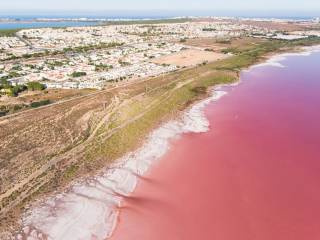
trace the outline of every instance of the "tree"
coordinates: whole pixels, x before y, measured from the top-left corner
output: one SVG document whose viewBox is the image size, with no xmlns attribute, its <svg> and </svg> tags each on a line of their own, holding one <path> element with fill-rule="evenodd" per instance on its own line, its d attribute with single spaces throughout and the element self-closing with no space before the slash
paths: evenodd
<svg viewBox="0 0 320 240">
<path fill-rule="evenodd" d="M 1 88 L 5 89 L 10 87 L 11 86 L 10 82 L 6 81 L 8 80 L 4 78 L 6 77 L 4 77 L 0 79 L 0 88 Z"/>
<path fill-rule="evenodd" d="M 27 87 L 29 91 L 33 91 L 40 90 L 40 91 L 45 89 L 46 87 L 45 85 L 38 82 L 29 82 L 28 84 L 27 82 Z"/>
<path fill-rule="evenodd" d="M 15 97 L 18 96 L 19 93 L 24 91 L 26 90 L 26 86 L 24 85 L 15 85 L 17 86 L 12 86 L 9 88 L 8 89 L 7 95 L 11 97 Z"/>
<path fill-rule="evenodd" d="M 77 78 L 82 76 L 86 76 L 88 74 L 85 72 L 74 72 L 70 75 L 74 78 Z"/>
</svg>

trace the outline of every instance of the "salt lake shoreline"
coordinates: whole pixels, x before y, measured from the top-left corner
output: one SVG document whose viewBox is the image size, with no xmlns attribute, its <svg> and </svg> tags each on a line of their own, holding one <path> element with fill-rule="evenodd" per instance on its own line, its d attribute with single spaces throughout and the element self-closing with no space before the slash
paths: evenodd
<svg viewBox="0 0 320 240">
<path fill-rule="evenodd" d="M 170 141 L 186 133 L 201 133 L 209 130 L 209 123 L 204 114 L 205 107 L 213 101 L 217 101 L 227 93 L 221 89 L 222 87 L 236 85 L 240 83 L 240 77 L 237 82 L 233 84 L 215 86 L 210 90 L 212 93 L 210 97 L 196 102 L 175 119 L 173 119 L 152 131 L 142 147 L 137 150 L 126 155 L 117 161 L 117 163 L 101 171 L 97 176 L 80 180 L 71 184 L 66 192 L 60 193 L 55 193 L 46 199 L 40 200 L 25 213 L 22 220 L 22 228 L 21 232 L 17 234 L 16 239 L 23 239 L 28 236 L 31 239 L 71 239 L 67 237 L 72 235 L 72 239 L 90 239 L 95 236 L 98 239 L 105 239 L 111 236 L 116 226 L 123 199 L 130 198 L 130 194 L 134 191 L 139 180 L 143 178 L 154 162 L 164 156 L 170 147 Z M 275 54 L 270 57 L 263 63 L 258 63 L 241 71 L 250 71 L 252 68 L 266 66 L 285 67 L 280 63 L 288 57 L 295 55 L 309 55 L 315 51 L 320 51 L 320 46 L 301 48 L 301 52 Z"/>
</svg>

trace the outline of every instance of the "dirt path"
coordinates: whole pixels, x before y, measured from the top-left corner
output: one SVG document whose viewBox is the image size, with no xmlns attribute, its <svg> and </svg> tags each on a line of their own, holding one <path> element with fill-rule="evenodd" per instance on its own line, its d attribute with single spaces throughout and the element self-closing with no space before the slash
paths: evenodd
<svg viewBox="0 0 320 240">
<path fill-rule="evenodd" d="M 124 106 L 127 102 L 122 102 L 116 94 L 111 103 L 106 110 L 107 114 L 101 119 L 87 139 L 67 152 L 61 154 L 53 158 L 47 163 L 17 184 L 12 188 L 5 193 L 0 196 L 0 201 L 9 196 L 20 189 L 23 188 L 35 179 L 39 177 L 61 161 L 65 159 L 72 158 L 73 155 L 81 153 L 88 144 L 93 140 L 97 133 L 100 129 L 109 119 L 112 114 L 118 110 L 119 110 L 120 106 Z M 133 118 L 123 123 L 119 126 L 109 131 L 107 135 L 102 139 L 105 140 L 113 136 L 116 132 L 130 124 L 140 119 L 149 111 L 160 104 L 162 104 L 172 95 L 174 91 L 190 83 L 195 80 L 194 78 L 187 81 L 179 83 L 171 90 L 165 93 L 160 97 L 161 99 L 158 98 L 150 103 L 145 109 L 145 110 Z M 17 200 L 12 202 L 10 205 L 13 206 L 21 200 L 25 195 L 23 194 Z M 42 182 L 38 187 L 32 189 L 32 192 L 36 192 L 46 182 Z M 6 211 L 2 211 L 3 215 Z M 10 208 L 6 209 L 9 210 Z"/>
</svg>

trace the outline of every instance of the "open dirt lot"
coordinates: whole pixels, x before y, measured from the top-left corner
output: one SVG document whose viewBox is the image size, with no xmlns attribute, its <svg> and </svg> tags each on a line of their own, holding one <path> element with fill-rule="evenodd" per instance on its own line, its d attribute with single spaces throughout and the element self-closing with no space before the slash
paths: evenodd
<svg viewBox="0 0 320 240">
<path fill-rule="evenodd" d="M 241 38 L 237 38 L 228 40 L 226 39 L 206 38 L 188 39 L 185 45 L 196 47 L 206 48 L 214 50 L 215 52 L 219 52 L 224 49 L 232 47 L 233 48 L 238 48 L 243 50 L 251 48 L 255 46 L 255 45 L 266 41 L 267 40 L 256 38 L 248 38 L 245 37 Z"/>
<path fill-rule="evenodd" d="M 193 49 L 189 49 L 183 51 L 166 56 L 155 59 L 154 62 L 160 64 L 171 64 L 179 66 L 194 66 L 198 64 L 200 64 L 204 62 L 211 62 L 227 58 L 229 56 L 228 55 L 216 52 L 208 51 L 204 51 Z"/>
</svg>

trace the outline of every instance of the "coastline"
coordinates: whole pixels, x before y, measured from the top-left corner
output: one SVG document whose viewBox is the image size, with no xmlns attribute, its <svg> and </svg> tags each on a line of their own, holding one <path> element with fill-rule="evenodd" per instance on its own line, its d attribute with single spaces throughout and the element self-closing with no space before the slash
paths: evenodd
<svg viewBox="0 0 320 240">
<path fill-rule="evenodd" d="M 183 112 L 183 114 L 176 119 L 168 122 L 152 131 L 148 138 L 141 148 L 128 154 L 119 160 L 108 170 L 104 170 L 96 177 L 80 181 L 74 184 L 65 192 L 49 198 L 40 202 L 39 207 L 33 209 L 24 216 L 22 225 L 25 226 L 16 239 L 23 239 L 24 236 L 30 236 L 34 239 L 44 239 L 48 233 L 53 234 L 59 234 L 53 239 L 67 239 L 68 234 L 74 238 L 80 233 L 75 230 L 85 226 L 88 228 L 89 224 L 93 222 L 89 219 L 100 219 L 99 225 L 92 226 L 95 230 L 94 236 L 98 239 L 103 239 L 110 237 L 116 225 L 118 213 L 121 206 L 121 199 L 127 197 L 135 188 L 138 181 L 155 161 L 165 154 L 170 145 L 170 140 L 180 136 L 181 134 L 189 132 L 201 133 L 208 130 L 209 124 L 203 113 L 205 106 L 212 101 L 216 101 L 227 93 L 220 90 L 221 84 L 212 88 L 212 95 L 208 98 L 197 102 Z M 269 65 L 280 67 L 283 59 L 284 55 L 290 56 L 293 54 L 305 55 L 305 51 L 300 53 L 275 54 L 264 64 L 256 64 L 243 71 L 247 71 L 254 67 Z M 307 52 L 320 51 L 319 46 L 302 48 Z M 70 226 L 65 223 L 70 222 L 75 222 L 75 217 L 79 217 L 78 225 Z M 55 214 L 61 218 L 55 229 L 52 229 L 55 222 Z M 92 237 L 93 232 L 87 232 L 87 237 Z M 75 196 L 84 201 L 75 201 Z M 86 216 L 83 222 L 80 220 L 81 216 Z M 71 228 L 71 231 L 67 232 L 67 228 Z M 108 206 L 105 206 L 105 202 L 108 202 Z M 157 151 L 160 147 L 162 151 Z M 97 216 L 92 216 L 93 212 Z M 62 235 L 67 238 L 61 238 Z M 235 84 L 239 84 L 238 80 Z M 81 236 L 84 237 L 82 231 Z"/>
<path fill-rule="evenodd" d="M 254 68 L 259 67 L 267 66 L 282 67 L 280 68 L 286 67 L 280 63 L 285 60 L 286 60 L 287 57 L 294 56 L 309 56 L 314 52 L 319 52 L 320 50 L 320 45 L 316 45 L 314 46 L 310 46 L 300 47 L 296 49 L 293 51 L 281 53 L 275 53 L 267 55 L 266 58 L 267 60 L 261 62 L 249 67 L 248 69 L 242 71 L 249 71 Z"/>
<path fill-rule="evenodd" d="M 23 30 L 32 29 L 59 28 L 64 28 L 68 27 L 72 28 L 79 27 L 97 27 L 101 26 L 99 21 L 30 21 L 14 22 L 10 22 L 0 21 L 0 31 L 4 32 L 5 31 L 18 31 Z"/>
<path fill-rule="evenodd" d="M 68 235 L 77 239 L 78 232 L 66 223 L 72 221 L 77 221 L 76 217 L 79 211 L 82 215 L 86 210 L 87 216 L 82 223 L 80 218 L 78 224 L 85 226 L 89 229 L 94 229 L 94 235 L 99 239 L 109 238 L 116 226 L 119 209 L 121 206 L 122 198 L 127 198 L 134 190 L 139 179 L 148 171 L 152 164 L 164 155 L 170 147 L 170 141 L 180 136 L 184 133 L 188 133 L 192 132 L 197 133 L 206 132 L 210 126 L 204 115 L 204 109 L 206 105 L 213 101 L 217 101 L 227 93 L 218 89 L 225 85 L 220 85 L 215 87 L 210 97 L 200 101 L 191 107 L 178 117 L 153 130 L 141 148 L 128 154 L 119 160 L 112 166 L 104 170 L 96 177 L 80 181 L 74 184 L 65 192 L 49 198 L 39 203 L 39 206 L 26 213 L 23 219 L 22 225 L 24 226 L 21 232 L 17 236 L 18 239 L 22 237 L 32 236 L 41 239 L 49 233 L 55 239 L 68 239 Z M 82 233 L 81 237 L 86 239 L 91 237 L 93 232 Z M 55 214 L 60 217 L 57 223 L 52 214 L 52 209 L 56 210 Z M 97 219 L 100 219 L 100 224 L 93 226 L 89 224 L 93 222 L 98 222 Z M 50 228 L 55 221 L 56 227 Z M 61 208 L 61 203 L 65 203 L 65 207 Z M 105 208 L 105 202 L 109 205 Z M 88 222 L 88 216 L 92 221 Z M 67 232 L 67 228 L 72 229 Z"/>
<path fill-rule="evenodd" d="M 204 111 L 211 124 L 210 130 L 202 134 L 185 134 L 180 139 L 173 141 L 171 149 L 160 161 L 151 168 L 147 175 L 152 181 L 141 181 L 131 197 L 125 200 L 119 218 L 119 222 L 111 240 L 151 239 L 155 240 L 170 239 L 212 239 L 212 235 L 222 239 L 251 239 L 252 235 L 259 239 L 301 239 L 307 235 L 318 239 L 320 234 L 317 224 L 319 218 L 313 212 L 319 212 L 319 192 L 313 190 L 319 187 L 319 177 L 317 173 L 319 154 L 317 143 L 319 139 L 318 125 L 320 114 L 316 111 L 319 100 L 318 62 L 320 56 L 319 52 L 307 56 L 291 56 L 281 62 L 286 68 L 267 66 L 254 69 L 249 72 L 241 72 L 241 84 L 236 87 L 223 87 L 229 94 L 220 100 L 209 105 Z M 304 186 L 311 186 L 307 190 Z M 304 145 L 305 141 L 311 144 Z"/>
</svg>

